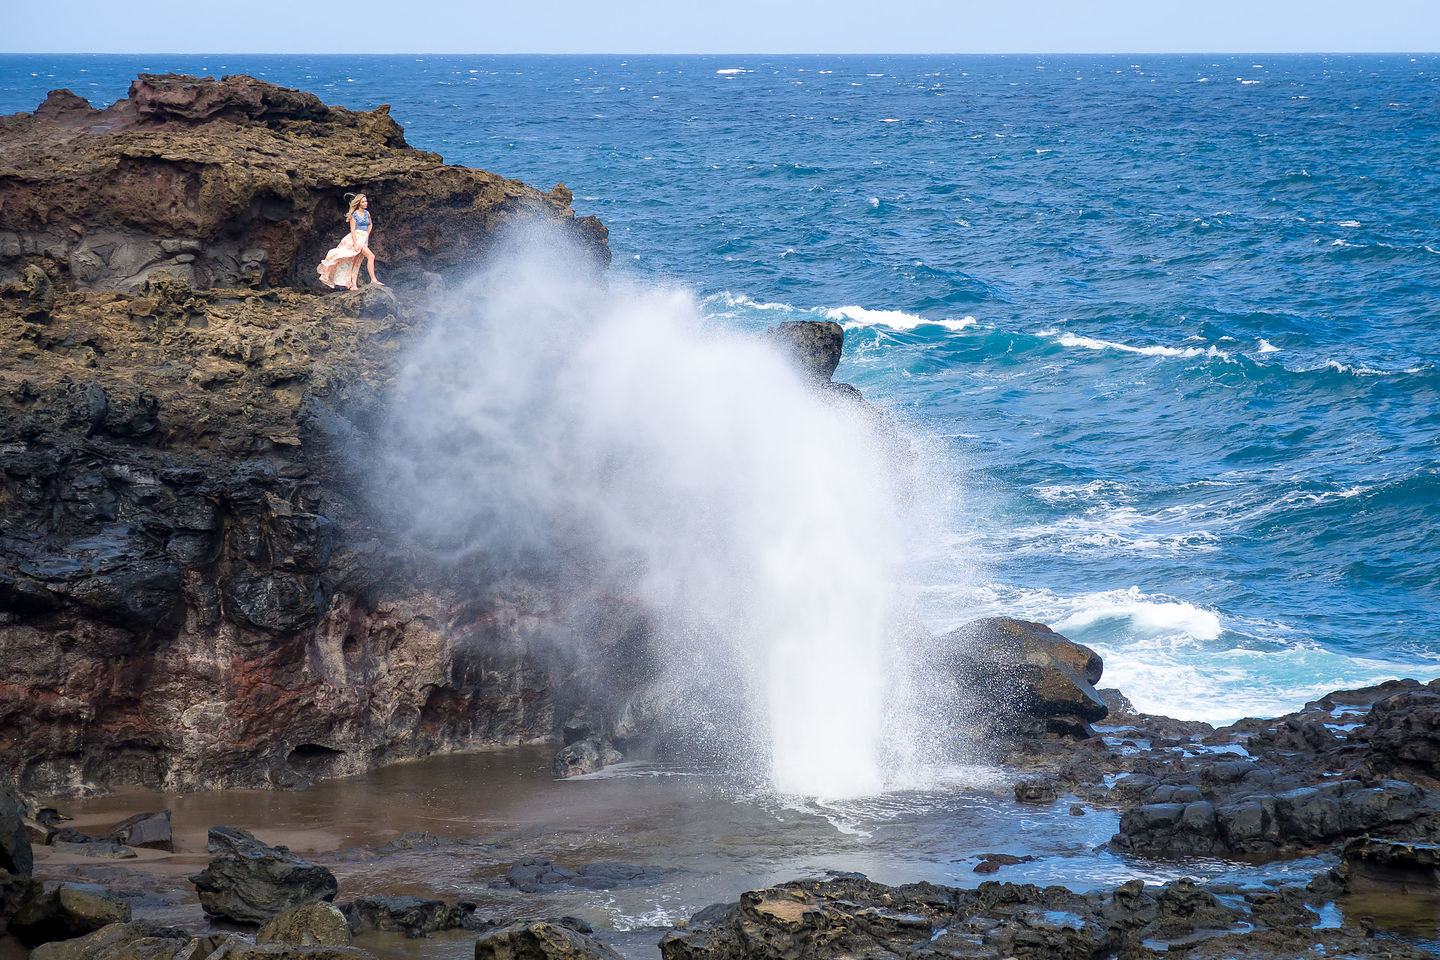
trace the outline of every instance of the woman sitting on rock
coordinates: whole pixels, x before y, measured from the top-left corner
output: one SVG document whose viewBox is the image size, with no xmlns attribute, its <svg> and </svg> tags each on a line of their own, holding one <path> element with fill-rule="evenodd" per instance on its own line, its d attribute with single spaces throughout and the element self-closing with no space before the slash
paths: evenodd
<svg viewBox="0 0 1440 960">
<path fill-rule="evenodd" d="M 346 219 L 350 229 L 348 235 L 334 248 L 329 251 L 324 260 L 317 268 L 320 281 L 330 288 L 342 286 L 350 290 L 356 290 L 361 258 L 365 259 L 372 283 L 384 286 L 375 276 L 375 258 L 368 244 L 372 223 L 368 208 L 368 198 L 363 194 L 347 195 L 350 201 Z"/>
</svg>

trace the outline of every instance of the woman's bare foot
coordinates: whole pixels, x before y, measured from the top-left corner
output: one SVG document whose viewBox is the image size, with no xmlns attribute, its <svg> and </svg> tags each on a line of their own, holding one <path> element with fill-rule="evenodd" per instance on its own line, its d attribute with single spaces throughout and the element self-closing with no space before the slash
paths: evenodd
<svg viewBox="0 0 1440 960">
<path fill-rule="evenodd" d="M 387 285 L 380 281 L 372 275 L 371 280 L 371 284 L 379 286 L 386 286 Z"/>
<path fill-rule="evenodd" d="M 358 285 L 352 285 L 347 285 L 346 289 L 350 291 L 354 291 L 358 290 Z"/>
</svg>

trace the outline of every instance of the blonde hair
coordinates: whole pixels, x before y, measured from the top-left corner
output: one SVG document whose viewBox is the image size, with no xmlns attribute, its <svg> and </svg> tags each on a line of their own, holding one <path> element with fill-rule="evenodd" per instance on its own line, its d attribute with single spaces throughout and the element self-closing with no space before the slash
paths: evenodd
<svg viewBox="0 0 1440 960">
<path fill-rule="evenodd" d="M 362 193 L 358 193 L 352 194 L 348 193 L 343 196 L 349 201 L 347 212 L 344 219 L 348 220 L 359 208 L 360 203 L 362 199 L 367 199 L 366 194 Z"/>
</svg>

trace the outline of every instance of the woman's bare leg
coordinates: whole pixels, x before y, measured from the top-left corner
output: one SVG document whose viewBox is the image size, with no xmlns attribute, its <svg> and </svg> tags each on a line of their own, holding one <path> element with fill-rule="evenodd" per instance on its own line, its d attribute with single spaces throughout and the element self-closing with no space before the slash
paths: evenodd
<svg viewBox="0 0 1440 960">
<path fill-rule="evenodd" d="M 377 285 L 384 286 L 384 284 L 378 280 L 375 274 L 375 259 L 373 253 L 367 246 L 363 251 L 365 256 L 371 282 Z"/>
</svg>

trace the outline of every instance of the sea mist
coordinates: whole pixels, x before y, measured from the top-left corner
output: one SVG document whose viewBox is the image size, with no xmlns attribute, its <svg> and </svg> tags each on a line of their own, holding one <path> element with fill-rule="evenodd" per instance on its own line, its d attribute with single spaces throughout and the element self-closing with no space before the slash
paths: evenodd
<svg viewBox="0 0 1440 960">
<path fill-rule="evenodd" d="M 400 377 L 378 474 L 391 509 L 402 509 L 419 540 L 451 559 L 482 557 L 490 564 L 565 581 L 585 578 L 639 599 L 649 613 L 670 722 L 690 736 L 699 752 L 724 758 L 783 793 L 836 798 L 879 792 L 895 759 L 897 678 L 894 630 L 901 505 L 891 459 L 896 443 L 878 438 L 874 416 L 811 382 L 760 337 L 707 325 L 692 295 L 680 290 L 642 288 L 575 267 L 583 256 L 549 235 L 515 237 L 484 273 L 452 295 L 441 319 L 409 353 Z"/>
</svg>

